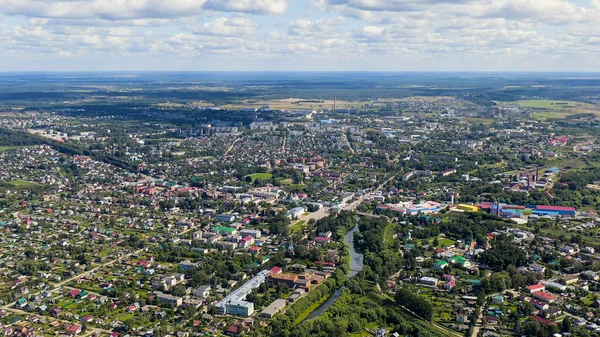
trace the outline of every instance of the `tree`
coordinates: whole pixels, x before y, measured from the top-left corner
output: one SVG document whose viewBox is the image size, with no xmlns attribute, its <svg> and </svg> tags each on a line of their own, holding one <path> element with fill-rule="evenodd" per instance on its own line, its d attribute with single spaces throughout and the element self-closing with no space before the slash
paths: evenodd
<svg viewBox="0 0 600 337">
<path fill-rule="evenodd" d="M 561 325 L 561 332 L 571 332 L 573 327 L 573 323 L 571 318 L 569 317 L 565 317 L 562 322 Z"/>
</svg>

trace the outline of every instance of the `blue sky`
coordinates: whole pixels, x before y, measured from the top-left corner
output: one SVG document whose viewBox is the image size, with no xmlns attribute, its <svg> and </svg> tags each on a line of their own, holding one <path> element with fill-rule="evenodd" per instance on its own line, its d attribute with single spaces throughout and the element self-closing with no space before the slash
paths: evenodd
<svg viewBox="0 0 600 337">
<path fill-rule="evenodd" d="M 600 71 L 600 0 L 4 0 L 0 0 L 0 71 L 91 71 L 180 70 L 277 71 L 288 70 L 335 71 Z"/>
</svg>

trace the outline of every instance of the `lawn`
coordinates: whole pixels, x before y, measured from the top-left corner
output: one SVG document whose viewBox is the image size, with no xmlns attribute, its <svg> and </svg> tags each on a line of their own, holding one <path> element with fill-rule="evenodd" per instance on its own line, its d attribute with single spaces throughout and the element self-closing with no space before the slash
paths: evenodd
<svg viewBox="0 0 600 337">
<path fill-rule="evenodd" d="M 303 227 L 304 226 L 306 222 L 305 220 L 300 220 L 302 221 L 298 221 L 297 223 L 290 226 L 290 232 L 292 233 L 301 232 Z"/>
<path fill-rule="evenodd" d="M 289 185 L 293 184 L 293 180 L 290 178 L 286 179 L 280 179 L 279 182 L 280 184 L 285 185 Z"/>
<path fill-rule="evenodd" d="M 271 179 L 273 175 L 269 173 L 256 173 L 249 175 L 251 178 L 253 183 L 254 182 L 257 180 L 269 180 Z"/>
<path fill-rule="evenodd" d="M 456 241 L 446 238 L 444 238 L 438 237 L 438 245 L 441 247 L 446 247 L 454 245 L 456 242 Z M 435 237 L 430 237 L 432 238 L 422 239 L 415 240 L 421 243 L 425 240 L 429 241 L 430 246 L 432 243 L 433 245 L 433 239 L 434 241 Z"/>
<path fill-rule="evenodd" d="M 523 100 L 515 102 L 523 106 L 538 110 L 533 113 L 534 118 L 543 120 L 553 118 L 564 118 L 572 115 L 584 113 L 591 113 L 597 116 L 600 115 L 600 111 L 597 106 L 585 103 L 572 101 L 561 101 L 540 99 L 538 100 Z"/>
<path fill-rule="evenodd" d="M 528 108 L 543 109 L 563 109 L 567 108 L 570 104 L 575 102 L 562 101 L 548 100 L 541 99 L 539 100 L 521 100 L 516 102 L 523 106 Z"/>
<path fill-rule="evenodd" d="M 0 152 L 8 151 L 9 150 L 22 148 L 18 146 L 0 146 Z"/>
<path fill-rule="evenodd" d="M 395 225 L 390 223 L 385 228 L 383 234 L 383 243 L 388 247 L 392 247 L 394 244 L 394 229 Z"/>
<path fill-rule="evenodd" d="M 327 294 L 307 308 L 306 310 L 299 315 L 293 323 L 293 327 L 299 324 L 307 318 L 311 313 L 317 309 L 329 299 L 333 294 L 333 292 L 328 294 Z"/>
<path fill-rule="evenodd" d="M 14 188 L 19 189 L 34 189 L 41 188 L 43 185 L 34 182 L 30 182 L 21 180 L 15 180 L 7 183 L 9 185 Z"/>
</svg>

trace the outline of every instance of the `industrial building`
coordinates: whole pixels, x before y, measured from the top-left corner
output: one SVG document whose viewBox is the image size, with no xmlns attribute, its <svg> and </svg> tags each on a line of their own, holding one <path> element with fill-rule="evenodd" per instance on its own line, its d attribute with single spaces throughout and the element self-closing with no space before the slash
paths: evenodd
<svg viewBox="0 0 600 337">
<path fill-rule="evenodd" d="M 284 299 L 276 299 L 276 300 L 263 310 L 260 314 L 261 317 L 270 318 L 271 318 L 278 313 L 284 308 L 285 308 L 287 301 Z"/>
<path fill-rule="evenodd" d="M 468 212 L 477 212 L 479 211 L 479 207 L 472 205 L 460 204 L 455 208 Z"/>
<path fill-rule="evenodd" d="M 533 210 L 533 214 L 540 215 L 548 215 L 552 216 L 556 215 L 566 217 L 574 217 L 576 214 L 576 209 L 572 207 L 554 206 L 537 205 Z"/>
<path fill-rule="evenodd" d="M 430 277 L 422 277 L 419 279 L 419 283 L 422 285 L 435 288 L 439 282 L 440 281 L 436 278 Z"/>
<path fill-rule="evenodd" d="M 238 316 L 251 316 L 254 312 L 254 304 L 251 302 L 245 301 L 246 296 L 265 282 L 267 275 L 272 271 L 268 270 L 263 270 L 254 277 L 239 288 L 235 290 L 216 304 L 217 313 L 222 314 L 228 314 Z"/>
<path fill-rule="evenodd" d="M 307 210 L 303 207 L 297 207 L 288 211 L 285 216 L 291 219 L 297 219 L 303 215 L 306 211 Z"/>
</svg>

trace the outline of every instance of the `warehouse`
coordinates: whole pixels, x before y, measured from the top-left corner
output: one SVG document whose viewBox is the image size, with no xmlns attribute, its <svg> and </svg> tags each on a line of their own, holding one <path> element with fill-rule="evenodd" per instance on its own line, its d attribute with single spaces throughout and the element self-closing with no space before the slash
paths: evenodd
<svg viewBox="0 0 600 337">
<path fill-rule="evenodd" d="M 574 217 L 576 214 L 576 209 L 572 207 L 554 206 L 537 205 L 534 210 L 533 213 L 539 215 L 552 215 L 557 214 L 564 217 Z"/>
<path fill-rule="evenodd" d="M 272 303 L 260 313 L 260 316 L 263 317 L 267 318 L 271 318 L 278 313 L 284 308 L 285 308 L 287 300 L 283 299 L 277 299 Z"/>
</svg>

